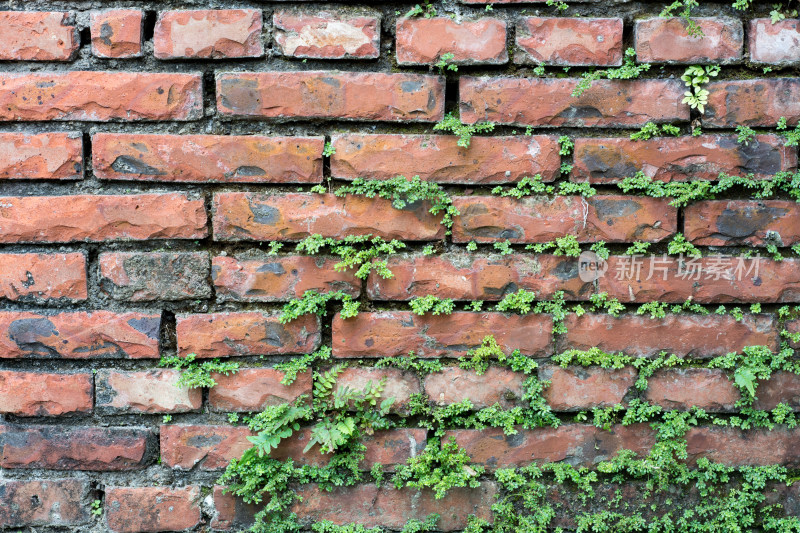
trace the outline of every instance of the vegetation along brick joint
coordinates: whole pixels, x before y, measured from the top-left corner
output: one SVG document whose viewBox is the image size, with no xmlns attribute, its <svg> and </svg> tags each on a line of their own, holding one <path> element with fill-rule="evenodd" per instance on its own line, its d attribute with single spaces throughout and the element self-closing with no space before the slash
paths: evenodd
<svg viewBox="0 0 800 533">
<path fill-rule="evenodd" d="M 0 18 L 0 530 L 51 532 L 253 531 L 257 533 L 506 532 L 800 532 L 800 171 L 800 6 L 797 1 L 705 0 L 455 0 L 400 3 L 183 0 L 8 0 Z"/>
</svg>

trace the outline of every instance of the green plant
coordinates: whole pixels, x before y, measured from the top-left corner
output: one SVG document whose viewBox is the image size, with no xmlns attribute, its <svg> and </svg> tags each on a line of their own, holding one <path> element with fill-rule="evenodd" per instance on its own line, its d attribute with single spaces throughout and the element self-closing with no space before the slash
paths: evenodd
<svg viewBox="0 0 800 533">
<path fill-rule="evenodd" d="M 448 113 L 441 122 L 434 125 L 433 129 L 439 131 L 446 131 L 458 136 L 457 146 L 468 148 L 472 137 L 475 133 L 492 132 L 495 126 L 492 122 L 486 122 L 471 124 L 463 124 L 455 113 Z"/>
<path fill-rule="evenodd" d="M 557 139 L 560 147 L 559 154 L 563 156 L 567 156 L 571 154 L 574 148 L 574 143 L 568 136 L 564 135 Z"/>
<path fill-rule="evenodd" d="M 652 122 L 648 122 L 641 128 L 639 132 L 636 132 L 630 135 L 630 140 L 648 140 L 654 137 L 664 135 L 671 135 L 676 137 L 680 135 L 680 128 L 676 126 L 668 124 L 662 124 L 660 127 Z"/>
<path fill-rule="evenodd" d="M 310 354 L 306 354 L 298 358 L 295 358 L 285 363 L 280 363 L 275 366 L 276 370 L 285 373 L 280 382 L 284 385 L 291 385 L 296 379 L 298 374 L 309 370 L 314 363 L 329 361 L 333 352 L 329 346 L 322 346 L 317 351 Z"/>
<path fill-rule="evenodd" d="M 103 510 L 102 501 L 99 499 L 94 499 L 91 504 L 91 509 L 90 511 L 93 516 L 98 517 L 102 516 Z"/>
<path fill-rule="evenodd" d="M 681 78 L 690 89 L 684 93 L 684 97 L 682 102 L 688 104 L 692 109 L 696 109 L 702 114 L 708 101 L 709 91 L 703 87 L 709 82 L 711 77 L 716 77 L 720 71 L 720 66 L 708 66 L 704 67 L 695 65 L 687 68 L 684 74 Z"/>
<path fill-rule="evenodd" d="M 162 416 L 162 424 L 167 424 L 171 422 L 172 420 L 172 415 L 168 414 Z"/>
<path fill-rule="evenodd" d="M 423 16 L 426 18 L 432 18 L 436 16 L 437 12 L 433 5 L 428 0 L 423 5 L 417 4 L 408 11 L 404 16 L 407 17 Z"/>
<path fill-rule="evenodd" d="M 692 244 L 686 240 L 682 233 L 677 233 L 668 245 L 668 254 L 686 254 L 692 257 L 702 257 L 702 252 Z"/>
<path fill-rule="evenodd" d="M 336 151 L 331 142 L 327 141 L 326 140 L 323 150 L 323 156 L 328 157 L 333 156 L 336 152 Z"/>
<path fill-rule="evenodd" d="M 459 448 L 454 440 L 440 443 L 438 439 L 430 439 L 423 453 L 415 457 L 408 458 L 407 464 L 398 466 L 393 479 L 395 487 L 400 488 L 404 487 L 429 488 L 433 490 L 436 499 L 442 499 L 448 491 L 455 487 L 479 487 L 478 477 L 484 472 L 483 466 L 470 464 L 470 459 L 464 450 Z"/>
<path fill-rule="evenodd" d="M 171 367 L 175 370 L 180 372 L 180 376 L 176 384 L 177 387 L 196 388 L 206 387 L 211 388 L 215 386 L 216 382 L 211 375 L 215 373 L 225 375 L 235 374 L 239 369 L 239 363 L 231 362 L 222 362 L 218 359 L 196 363 L 196 354 L 192 353 L 184 357 L 176 356 L 163 356 L 159 362 L 159 366 L 164 367 Z"/>
<path fill-rule="evenodd" d="M 349 235 L 340 240 L 323 237 L 318 234 L 314 234 L 299 242 L 296 246 L 296 251 L 313 255 L 319 254 L 323 249 L 327 248 L 331 254 L 339 256 L 341 261 L 333 266 L 335 270 L 340 272 L 350 269 L 356 270 L 355 276 L 360 279 L 366 279 L 370 272 L 374 271 L 384 279 L 391 278 L 392 274 L 388 267 L 385 257 L 396 254 L 400 250 L 406 248 L 405 244 L 397 240 L 385 241 L 380 237 L 374 237 L 370 234 L 362 235 Z"/>
<path fill-rule="evenodd" d="M 410 302 L 410 306 L 414 314 L 420 315 L 424 315 L 428 313 L 435 315 L 448 315 L 453 312 L 455 305 L 453 299 L 441 299 L 433 295 L 425 295 L 427 296 L 413 298 Z"/>
<path fill-rule="evenodd" d="M 584 73 L 574 89 L 572 93 L 572 97 L 579 97 L 591 86 L 592 82 L 601 79 L 610 79 L 608 80 L 623 79 L 625 80 L 638 78 L 644 72 L 650 70 L 650 64 L 643 64 L 637 65 L 635 60 L 636 54 L 634 48 L 630 48 L 625 51 L 623 64 L 621 67 L 610 69 L 597 70 Z"/>
<path fill-rule="evenodd" d="M 692 10 L 699 5 L 697 0 L 676 0 L 662 10 L 660 16 L 665 17 L 669 17 L 674 16 L 674 12 L 680 9 L 679 16 L 685 20 L 687 26 L 686 30 L 688 35 L 696 37 L 702 37 L 704 33 L 694 19 L 691 18 Z"/>
<path fill-rule="evenodd" d="M 737 137 L 737 141 L 741 144 L 747 145 L 755 139 L 756 132 L 752 128 L 742 125 L 736 126 Z"/>
<path fill-rule="evenodd" d="M 435 67 L 439 69 L 440 74 L 444 74 L 446 70 L 454 71 L 454 72 L 458 71 L 458 67 L 456 63 L 451 63 L 455 57 L 453 53 L 449 52 L 440 56 L 438 60 L 434 65 Z"/>
<path fill-rule="evenodd" d="M 340 316 L 345 319 L 354 317 L 358 314 L 359 302 L 353 300 L 351 296 L 341 291 L 336 291 L 319 294 L 316 290 L 309 290 L 304 292 L 301 298 L 291 300 L 284 305 L 282 312 L 279 318 L 280 323 L 285 324 L 302 316 L 308 314 L 314 314 L 322 316 L 327 314 L 327 306 L 329 302 L 338 300 L 344 305 L 340 312 Z"/>
</svg>

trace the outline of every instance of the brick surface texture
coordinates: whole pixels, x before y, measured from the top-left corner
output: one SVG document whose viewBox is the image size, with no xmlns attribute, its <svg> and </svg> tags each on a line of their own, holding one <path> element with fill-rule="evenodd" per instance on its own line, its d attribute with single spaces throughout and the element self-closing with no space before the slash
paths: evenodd
<svg viewBox="0 0 800 533">
<path fill-rule="evenodd" d="M 800 24 L 797 1 L 778 2 L 607 0 L 435 0 L 418 3 L 176 0 L 115 1 L 5 1 L 0 9 L 0 531 L 96 533 L 264 531 L 334 533 L 428 531 L 417 523 L 439 514 L 434 532 L 595 531 L 800 531 L 800 200 Z M 249 480 L 223 474 L 241 461 L 256 463 Z M 688 70 L 709 74 L 695 89 L 681 79 Z M 440 454 L 454 449 L 468 457 L 464 465 Z"/>
</svg>

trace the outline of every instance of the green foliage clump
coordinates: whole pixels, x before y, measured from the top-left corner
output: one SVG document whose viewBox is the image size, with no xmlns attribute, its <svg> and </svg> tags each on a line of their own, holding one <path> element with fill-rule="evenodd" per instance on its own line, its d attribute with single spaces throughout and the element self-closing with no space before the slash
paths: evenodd
<svg viewBox="0 0 800 533">
<path fill-rule="evenodd" d="M 354 317 L 358 314 L 359 302 L 353 300 L 351 296 L 341 291 L 334 291 L 320 294 L 315 290 L 309 290 L 304 292 L 301 298 L 291 300 L 285 304 L 279 317 L 280 323 L 285 324 L 302 316 L 308 314 L 315 314 L 319 316 L 323 316 L 327 314 L 327 306 L 330 301 L 339 301 L 344 305 L 339 315 L 345 319 Z"/>
<path fill-rule="evenodd" d="M 395 487 L 429 488 L 433 490 L 436 499 L 441 499 L 446 495 L 447 491 L 455 487 L 470 487 L 475 488 L 479 486 L 478 478 L 484 471 L 483 466 L 470 464 L 471 459 L 463 449 L 459 448 L 454 439 L 440 444 L 439 439 L 430 439 L 424 451 L 418 456 L 409 458 L 406 464 L 397 467 L 393 481 Z"/>
<path fill-rule="evenodd" d="M 177 387 L 195 388 L 200 388 L 204 387 L 209 388 L 216 386 L 216 382 L 211 375 L 215 373 L 225 375 L 235 374 L 239 369 L 239 363 L 231 362 L 222 362 L 218 359 L 196 363 L 196 354 L 192 353 L 185 357 L 175 356 L 165 356 L 160 359 L 159 366 L 164 367 L 170 367 L 180 372 L 180 377 L 176 384 Z"/>
<path fill-rule="evenodd" d="M 617 68 L 597 70 L 584 73 L 572 93 L 572 97 L 580 97 L 591 85 L 593 81 L 600 79 L 608 79 L 610 80 L 621 79 L 625 80 L 638 78 L 643 73 L 650 69 L 651 64 L 636 64 L 636 51 L 632 48 L 625 50 L 623 65 Z"/>
<path fill-rule="evenodd" d="M 685 92 L 682 102 L 687 104 L 693 109 L 697 109 L 700 113 L 704 112 L 705 104 L 707 106 L 709 91 L 703 87 L 709 82 L 711 77 L 716 77 L 720 71 L 720 66 L 708 66 L 704 67 L 695 65 L 687 68 L 684 74 L 681 78 L 690 90 Z"/>
<path fill-rule="evenodd" d="M 456 145 L 465 148 L 469 147 L 472 136 L 477 133 L 490 132 L 494 130 L 495 125 L 490 122 L 486 122 L 471 124 L 463 124 L 458 116 L 454 113 L 447 113 L 442 121 L 433 126 L 433 130 L 449 132 L 460 137 Z"/>
<path fill-rule="evenodd" d="M 448 315 L 452 313 L 455 307 L 455 302 L 451 299 L 442 299 L 430 294 L 425 296 L 413 298 L 410 302 L 410 306 L 414 314 L 419 315 L 424 315 L 428 313 L 435 315 Z"/>
<path fill-rule="evenodd" d="M 310 369 L 314 363 L 326 361 L 330 360 L 332 353 L 330 346 L 322 346 L 315 352 L 298 357 L 284 363 L 277 364 L 275 368 L 285 374 L 281 381 L 282 385 L 291 385 L 296 379 L 298 374 L 306 371 Z"/>
<path fill-rule="evenodd" d="M 340 256 L 341 261 L 333 266 L 338 273 L 350 269 L 356 269 L 355 276 L 360 279 L 366 279 L 373 270 L 385 280 L 394 276 L 388 268 L 387 260 L 379 257 L 393 255 L 406 247 L 405 243 L 395 240 L 385 241 L 380 237 L 374 237 L 370 234 L 362 235 L 349 235 L 340 240 L 323 237 L 319 234 L 314 234 L 299 242 L 296 246 L 296 251 L 312 255 L 318 255 L 326 247 L 332 255 Z"/>
<path fill-rule="evenodd" d="M 630 140 L 648 140 L 654 137 L 665 135 L 680 136 L 680 128 L 676 126 L 668 124 L 663 124 L 659 129 L 659 126 L 652 122 L 647 122 L 639 131 L 630 135 Z"/>
</svg>

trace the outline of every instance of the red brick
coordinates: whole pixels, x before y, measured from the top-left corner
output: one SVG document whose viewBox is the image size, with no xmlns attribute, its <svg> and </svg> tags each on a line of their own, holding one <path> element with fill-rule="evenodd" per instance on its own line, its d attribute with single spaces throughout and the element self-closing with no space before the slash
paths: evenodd
<svg viewBox="0 0 800 533">
<path fill-rule="evenodd" d="M 788 259 L 778 262 L 766 258 L 750 259 L 727 256 L 709 256 L 694 260 L 681 262 L 680 258 L 664 258 L 660 256 L 636 259 L 643 266 L 639 275 L 631 272 L 631 257 L 612 256 L 609 260 L 608 273 L 599 279 L 598 290 L 626 302 L 665 301 L 671 303 L 681 303 L 690 297 L 697 303 L 787 303 L 800 302 L 800 260 Z M 652 266 L 653 275 L 649 275 Z"/>
<path fill-rule="evenodd" d="M 525 355 L 544 357 L 552 355 L 552 319 L 546 315 L 524 315 L 496 313 L 455 312 L 449 315 L 430 315 L 420 316 L 401 311 L 382 311 L 369 313 L 363 312 L 352 318 L 344 320 L 338 315 L 332 321 L 332 343 L 333 355 L 339 358 L 391 357 L 408 355 L 412 350 L 417 357 L 458 357 L 466 355 L 468 350 L 479 347 L 486 336 L 492 335 L 506 354 L 518 349 Z"/>
<path fill-rule="evenodd" d="M 751 19 L 749 29 L 749 45 L 750 57 L 753 62 L 789 66 L 800 61 L 800 30 L 798 26 L 798 19 L 788 19 L 772 23 L 771 18 Z"/>
<path fill-rule="evenodd" d="M 485 77 L 478 78 L 465 76 L 460 78 L 459 94 L 461 120 L 465 123 L 488 121 L 500 124 L 543 126 L 598 126 L 616 128 L 641 126 L 648 122 L 662 123 L 689 120 L 689 107 L 682 103 L 684 88 L 681 82 L 674 80 L 635 80 L 631 81 L 603 80 L 595 81 L 581 96 L 573 97 L 572 93 L 578 83 L 578 79 L 552 79 Z"/>
<path fill-rule="evenodd" d="M 786 322 L 785 326 L 789 333 L 800 333 L 800 320 L 794 320 Z M 789 341 L 790 346 L 795 349 L 800 349 L 800 342 L 793 342 Z"/>
<path fill-rule="evenodd" d="M 322 179 L 322 154 L 324 139 L 320 137 L 279 137 L 245 136 L 111 134 L 99 133 L 92 137 L 92 156 L 95 175 L 102 179 L 141 181 L 220 183 L 319 183 Z"/>
<path fill-rule="evenodd" d="M 247 117 L 289 120 L 310 119 L 341 119 L 348 120 L 437 122 L 443 118 L 444 104 L 444 81 L 442 77 L 424 75 L 322 71 L 297 72 L 223 73 L 217 75 L 217 108 L 221 117 Z"/>
<path fill-rule="evenodd" d="M 0 121 L 37 121 L 60 120 L 101 122 L 112 121 L 157 120 L 194 120 L 202 117 L 203 112 L 201 75 L 197 74 L 74 71 L 58 73 L 12 73 L 0 74 Z"/>
<path fill-rule="evenodd" d="M 709 92 L 708 101 L 703 118 L 703 126 L 714 128 L 732 128 L 740 125 L 774 127 L 781 117 L 785 117 L 790 124 L 797 124 L 800 119 L 800 78 L 774 78 L 712 82 L 705 87 Z"/>
<path fill-rule="evenodd" d="M 128 533 L 174 531 L 192 528 L 201 523 L 200 501 L 201 497 L 199 487 L 194 486 L 179 488 L 157 487 L 110 487 L 106 489 L 105 501 L 107 526 L 110 530 L 119 533 Z"/>
<path fill-rule="evenodd" d="M 775 244 L 775 240 L 767 239 L 767 233 L 774 232 L 779 235 L 777 241 L 784 246 L 790 246 L 800 241 L 800 204 L 794 201 L 770 200 L 760 201 L 742 200 L 699 201 L 684 209 L 684 231 L 687 239 L 697 245 L 710 246 L 729 246 L 736 245 L 765 246 L 769 243 Z"/>
<path fill-rule="evenodd" d="M 523 384 L 526 378 L 525 374 L 493 366 L 488 368 L 486 372 L 480 375 L 473 371 L 462 369 L 458 367 L 446 367 L 442 371 L 428 375 L 425 379 L 425 392 L 432 401 L 440 405 L 446 405 L 460 402 L 464 400 L 470 400 L 476 410 L 499 404 L 501 408 L 508 409 L 519 405 L 523 392 Z"/>
<path fill-rule="evenodd" d="M 780 403 L 785 403 L 796 411 L 800 409 L 800 377 L 796 374 L 788 372 L 776 372 L 767 380 L 759 380 L 756 392 L 757 399 L 754 403 L 754 408 L 765 410 L 772 410 Z"/>
<path fill-rule="evenodd" d="M 0 11 L 0 26 L 4 29 L 0 39 L 0 60 L 70 61 L 74 58 L 80 45 L 78 31 L 74 24 L 73 16 L 66 12 L 42 12 Z"/>
<path fill-rule="evenodd" d="M 75 479 L 48 479 L 46 480 L 5 480 L 0 483 L 0 493 L 3 497 L 4 505 L 0 507 L 0 527 L 19 528 L 30 526 L 79 526 L 90 521 L 90 506 L 89 499 L 90 487 L 88 481 Z"/>
<path fill-rule="evenodd" d="M 213 378 L 218 384 L 209 390 L 208 404 L 212 410 L 228 412 L 228 411 L 247 412 L 261 411 L 268 406 L 274 406 L 293 401 L 303 394 L 311 396 L 312 379 L 309 372 L 299 373 L 295 381 L 289 386 L 280 383 L 285 374 L 273 368 L 242 368 L 238 372 L 227 375 L 214 374 Z"/>
<path fill-rule="evenodd" d="M 95 11 L 90 12 L 91 24 L 91 36 L 92 52 L 95 56 L 103 58 L 130 58 L 142 56 L 143 29 L 143 11 L 136 9 L 109 9 L 111 10 Z"/>
<path fill-rule="evenodd" d="M 295 11 L 281 10 L 273 13 L 274 37 L 277 51 L 286 56 L 305 58 L 344 59 L 377 58 L 380 54 L 380 38 L 381 16 L 377 12 L 371 16 L 350 16 L 332 11 Z"/>
<path fill-rule="evenodd" d="M 246 450 L 250 449 L 253 445 L 246 437 L 254 435 L 247 427 L 241 426 L 177 425 L 161 425 L 160 430 L 160 444 L 162 463 L 168 467 L 184 470 L 189 470 L 196 467 L 200 470 L 217 470 L 225 468 L 231 459 L 241 457 Z"/>
<path fill-rule="evenodd" d="M 157 369 L 142 371 L 121 371 L 109 369 L 99 369 L 95 375 L 96 397 L 96 407 L 99 411 L 112 414 L 129 413 L 179 413 L 199 410 L 202 405 L 202 389 L 191 389 L 176 385 L 182 372 L 173 370 Z"/>
<path fill-rule="evenodd" d="M 591 282 L 584 282 L 578 278 L 577 259 L 547 255 L 534 256 L 513 254 L 504 256 L 476 256 L 465 254 L 448 253 L 437 256 L 396 256 L 389 258 L 387 264 L 395 277 L 386 280 L 372 273 L 367 281 L 367 295 L 374 300 L 407 300 L 432 294 L 440 298 L 451 298 L 457 300 L 501 300 L 505 295 L 515 292 L 520 288 L 536 292 L 539 299 L 549 299 L 558 291 L 563 290 L 568 300 L 587 300 L 595 291 Z"/>
<path fill-rule="evenodd" d="M 677 229 L 677 209 L 669 205 L 668 200 L 635 196 L 595 196 L 588 198 L 576 196 L 557 196 L 553 198 L 542 196 L 527 197 L 519 199 L 490 196 L 458 196 L 453 198 L 453 204 L 461 214 L 454 219 L 453 242 L 495 242 L 508 240 L 516 243 L 549 242 L 568 235 L 575 236 L 579 242 L 623 242 L 644 241 L 657 242 L 673 236 Z"/>
<path fill-rule="evenodd" d="M 262 11 L 254 9 L 221 10 L 165 11 L 160 13 L 155 27 L 153 40 L 155 57 L 159 59 L 202 58 L 218 59 L 222 58 L 259 57 L 265 55 L 261 39 L 262 23 Z"/>
<path fill-rule="evenodd" d="M 632 368 L 628 367 L 621 369 L 606 369 L 598 367 L 572 367 L 564 368 L 552 365 L 540 367 L 539 379 L 551 381 L 550 385 L 544 390 L 543 395 L 554 411 L 576 411 L 598 407 L 609 407 L 622 403 L 626 395 L 633 385 L 636 379 L 636 371 Z"/>
<path fill-rule="evenodd" d="M 314 234 L 320 234 L 325 237 L 341 238 L 354 234 L 369 234 L 387 239 L 414 240 L 438 240 L 444 236 L 444 227 L 440 223 L 440 215 L 429 214 L 430 205 L 426 203 L 410 205 L 401 210 L 393 208 L 390 200 L 351 195 L 340 197 L 330 194 L 293 193 L 274 195 L 245 192 L 223 192 L 214 195 L 214 239 L 219 240 L 298 241 Z"/>
<path fill-rule="evenodd" d="M 92 411 L 92 376 L 86 373 L 65 374 L 13 371 L 0 371 L 0 413 L 7 413 L 19 416 L 53 416 Z"/>
<path fill-rule="evenodd" d="M 452 488 L 443 499 L 436 500 L 430 490 L 418 491 L 414 489 L 395 489 L 386 484 L 379 488 L 374 484 L 359 485 L 352 487 L 337 487 L 330 491 L 313 484 L 296 487 L 296 493 L 303 498 L 294 504 L 291 511 L 297 514 L 301 523 L 307 525 L 327 519 L 338 525 L 357 523 L 366 528 L 382 526 L 394 530 L 402 529 L 410 519 L 423 520 L 432 513 L 441 514 L 436 528 L 441 531 L 463 530 L 467 525 L 468 517 L 472 515 L 491 522 L 493 517 L 490 509 L 497 493 L 497 487 L 493 481 L 481 482 L 479 488 Z"/>
<path fill-rule="evenodd" d="M 473 137 L 468 148 L 458 147 L 456 136 L 428 135 L 398 135 L 380 134 L 376 135 L 342 134 L 332 136 L 333 147 L 336 151 L 331 158 L 331 172 L 333 177 L 349 180 L 357 178 L 374 179 L 390 179 L 400 175 L 418 176 L 423 180 L 436 182 L 473 185 L 517 182 L 527 176 L 541 175 L 544 181 L 553 181 L 560 173 L 559 147 L 554 136 L 511 136 Z"/>
<path fill-rule="evenodd" d="M 623 50 L 623 20 L 619 18 L 579 18 L 557 17 L 525 17 L 517 24 L 516 37 L 516 50 L 513 61 L 518 64 L 538 64 L 567 66 L 618 66 L 622 64 Z"/>
<path fill-rule="evenodd" d="M 97 242 L 115 240 L 186 239 L 204 238 L 207 234 L 205 206 L 202 199 L 193 200 L 181 193 L 162 194 L 45 196 L 0 197 L 0 223 L 5 228 L 0 238 L 1 243 L 70 242 Z"/>
<path fill-rule="evenodd" d="M 127 313 L 116 313 L 108 311 L 78 312 L 67 312 L 51 315 L 19 311 L 0 312 L 0 358 L 60 358 L 73 359 L 96 358 L 159 358 L 159 332 L 161 325 L 161 316 L 135 312 Z"/>
<path fill-rule="evenodd" d="M 385 472 L 394 472 L 397 465 L 406 463 L 409 458 L 422 454 L 427 444 L 427 430 L 422 428 L 399 428 L 389 430 L 377 431 L 373 434 L 365 436 L 362 441 L 366 448 L 364 460 L 359 465 L 364 470 L 369 470 L 376 464 L 380 464 Z"/>
<path fill-rule="evenodd" d="M 623 449 L 631 450 L 642 456 L 646 455 L 655 442 L 654 434 L 646 424 L 627 426 L 616 425 L 609 431 L 585 424 L 569 424 L 554 428 L 538 428 L 530 430 L 518 428 L 518 434 L 504 436 L 502 428 L 489 428 L 481 430 L 451 430 L 446 433 L 445 438 L 455 437 L 456 443 L 465 450 L 473 462 L 485 465 L 491 469 L 525 465 L 533 463 L 544 463 L 564 461 L 574 465 L 588 466 L 610 459 Z"/>
<path fill-rule="evenodd" d="M 286 324 L 279 324 L 278 315 L 272 315 L 255 312 L 239 312 L 237 313 L 216 313 L 178 316 L 177 325 L 178 353 L 183 356 L 193 353 L 201 358 L 254 355 L 272 355 L 310 353 L 320 346 L 320 327 L 318 317 L 310 315 L 305 315 Z"/>
<path fill-rule="evenodd" d="M 22 426 L 0 425 L 0 468 L 42 468 L 54 470 L 120 471 L 144 468 L 147 457 L 149 430 L 142 428 L 125 428 L 62 426 L 49 425 L 45 426 L 30 425 Z"/>
<path fill-rule="evenodd" d="M 315 290 L 319 292 L 342 291 L 351 296 L 356 297 L 360 294 L 361 280 L 356 278 L 352 269 L 338 272 L 333 267 L 341 261 L 327 257 L 314 257 L 297 255 L 283 256 L 250 256 L 244 257 L 217 256 L 212 259 L 212 278 L 214 285 L 216 298 L 221 301 L 241 301 L 264 302 L 285 301 L 301 297 L 307 290 Z"/>
<path fill-rule="evenodd" d="M 701 137 L 658 138 L 642 141 L 635 141 L 625 138 L 581 138 L 575 140 L 574 165 L 572 175 L 572 180 L 596 183 L 615 183 L 640 171 L 650 178 L 661 181 L 717 180 L 721 173 L 740 175 L 753 174 L 756 179 L 770 178 L 780 171 L 794 170 L 797 166 L 797 151 L 793 148 L 784 146 L 785 141 L 775 135 L 758 135 L 747 144 L 739 143 L 734 135 L 706 135 Z"/>
<path fill-rule="evenodd" d="M 710 412 L 726 412 L 734 410 L 734 404 L 742 397 L 732 381 L 724 371 L 716 369 L 696 368 L 661 370 L 648 379 L 648 387 L 645 393 L 645 399 L 651 403 L 659 405 L 667 409 L 689 410 L 693 405 Z"/>
<path fill-rule="evenodd" d="M 212 498 L 212 505 L 213 517 L 210 523 L 211 528 L 215 531 L 219 530 L 224 531 L 233 530 L 240 531 L 248 529 L 253 525 L 254 519 L 254 515 L 260 510 L 260 506 L 255 504 L 245 504 L 242 499 L 229 493 L 225 493 L 226 487 L 215 485 L 213 489 Z"/>
<path fill-rule="evenodd" d="M 345 387 L 351 390 L 360 391 L 364 390 L 370 381 L 374 387 L 382 380 L 386 380 L 378 403 L 390 398 L 394 399 L 391 409 L 395 412 L 407 413 L 411 395 L 420 393 L 421 389 L 418 376 L 413 372 L 405 371 L 395 368 L 384 368 L 350 367 L 338 374 L 334 390 L 340 390 Z"/>
<path fill-rule="evenodd" d="M 0 133 L 0 179 L 49 179 L 70 180 L 83 178 L 82 141 L 80 133 L 69 132 L 67 133 L 46 133 L 36 134 L 14 133 Z"/>
<path fill-rule="evenodd" d="M 100 254 L 99 259 L 99 280 L 101 288 L 114 299 L 126 301 L 182 300 L 208 298 L 212 295 L 208 280 L 210 273 L 209 255 L 205 252 L 110 252 Z"/>
<path fill-rule="evenodd" d="M 724 17 L 693 17 L 692 21 L 697 24 L 704 36 L 690 36 L 687 32 L 688 23 L 682 18 L 671 18 L 657 17 L 636 21 L 634 29 L 634 37 L 637 60 L 644 63 L 666 63 L 689 64 L 705 63 L 722 64 L 736 62 L 742 59 L 742 54 L 744 35 L 742 24 L 739 19 Z"/>
<path fill-rule="evenodd" d="M 567 332 L 559 344 L 559 350 L 573 349 L 586 350 L 596 347 L 608 353 L 623 352 L 632 356 L 645 357 L 657 355 L 662 351 L 688 358 L 709 358 L 742 351 L 744 347 L 756 345 L 768 346 L 772 350 L 778 350 L 778 331 L 774 318 L 768 315 L 747 315 L 739 322 L 729 315 L 712 315 L 706 316 L 669 314 L 664 318 L 653 319 L 649 317 L 629 314 L 616 317 L 604 314 L 586 314 L 580 317 L 570 314 L 565 321 Z"/>
<path fill-rule="evenodd" d="M 82 252 L 61 254 L 46 254 L 28 253 L 14 254 L 8 253 L 0 254 L 0 298 L 15 301 L 32 301 L 58 299 L 77 301 L 86 300 L 88 294 L 86 268 L 86 257 Z"/>
<path fill-rule="evenodd" d="M 689 430 L 686 436 L 689 459 L 692 463 L 702 456 L 713 462 L 717 462 L 732 466 L 759 465 L 759 466 L 778 465 L 796 469 L 800 463 L 800 457 L 797 452 L 800 441 L 800 430 L 796 429 L 776 428 L 772 430 L 756 429 L 746 430 L 724 427 L 694 427 Z"/>
<path fill-rule="evenodd" d="M 433 18 L 399 18 L 396 24 L 396 57 L 399 65 L 421 65 L 434 64 L 446 54 L 452 54 L 452 59 L 448 60 L 447 64 L 475 65 L 486 64 L 504 64 L 508 62 L 508 54 L 506 48 L 506 21 L 494 18 L 481 18 L 473 21 L 467 20 L 456 21 L 448 17 L 435 17 Z"/>
</svg>

